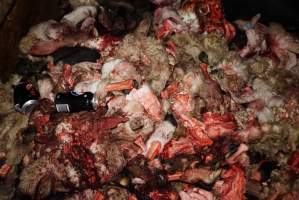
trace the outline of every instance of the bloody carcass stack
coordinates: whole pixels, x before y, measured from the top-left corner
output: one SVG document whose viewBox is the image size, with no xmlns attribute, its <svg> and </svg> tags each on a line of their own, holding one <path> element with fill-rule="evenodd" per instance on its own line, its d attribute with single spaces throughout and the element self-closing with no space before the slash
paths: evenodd
<svg viewBox="0 0 299 200">
<path fill-rule="evenodd" d="M 20 71 L 28 77 L 34 78 L 41 97 L 39 104 L 29 115 L 29 128 L 35 130 L 31 148 L 23 158 L 17 191 L 19 196 L 30 196 L 33 200 L 58 197 L 64 199 L 166 199 L 199 200 L 208 199 L 239 200 L 248 198 L 267 199 L 297 199 L 299 187 L 298 172 L 299 115 L 298 101 L 299 95 L 297 54 L 299 50 L 299 41 L 277 24 L 264 25 L 259 22 L 260 14 L 250 20 L 241 20 L 231 23 L 224 18 L 222 2 L 218 0 L 152 1 L 155 11 L 140 12 L 145 6 L 133 1 L 112 1 L 106 5 L 91 1 L 86 3 L 70 1 L 74 10 L 59 21 L 49 20 L 33 27 L 20 43 L 21 56 L 32 63 L 47 63 L 46 69 L 38 69 L 37 73 L 30 69 Z M 55 94 L 63 92 L 94 93 L 99 108 L 93 112 L 60 113 L 55 110 L 54 101 Z M 135 18 L 128 13 L 140 16 Z"/>
</svg>

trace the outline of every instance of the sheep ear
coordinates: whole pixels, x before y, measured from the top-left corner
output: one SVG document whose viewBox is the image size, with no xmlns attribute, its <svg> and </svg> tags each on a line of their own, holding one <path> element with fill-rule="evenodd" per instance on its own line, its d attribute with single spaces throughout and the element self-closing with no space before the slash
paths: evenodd
<svg viewBox="0 0 299 200">
<path fill-rule="evenodd" d="M 251 20 L 251 24 L 253 25 L 257 24 L 257 23 L 260 19 L 261 18 L 261 14 L 259 12 L 258 14 L 254 16 Z"/>
</svg>

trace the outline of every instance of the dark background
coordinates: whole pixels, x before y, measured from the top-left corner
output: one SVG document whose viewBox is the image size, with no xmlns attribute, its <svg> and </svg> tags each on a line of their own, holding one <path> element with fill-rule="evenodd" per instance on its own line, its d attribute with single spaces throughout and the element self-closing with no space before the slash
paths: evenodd
<svg viewBox="0 0 299 200">
<path fill-rule="evenodd" d="M 2 23 L 0 21 L 0 80 L 3 81 L 7 80 L 8 75 L 14 72 L 18 53 L 18 43 L 21 38 L 28 30 L 31 26 L 39 22 L 50 19 L 58 19 L 62 15 L 59 5 L 61 0 L 13 0 L 14 4 L 7 15 L 5 19 Z M 231 21 L 242 18 L 245 19 L 249 19 L 257 13 L 261 13 L 262 15 L 261 22 L 266 23 L 273 21 L 283 24 L 288 31 L 299 34 L 299 0 L 224 0 L 224 6 L 227 19 Z"/>
<path fill-rule="evenodd" d="M 18 60 L 18 45 L 21 38 L 26 34 L 30 27 L 40 22 L 51 19 L 58 19 L 62 14 L 60 11 L 60 0 L 14 0 L 3 22 L 0 22 L 0 81 L 7 81 L 9 75 L 15 71 L 15 66 Z"/>
<path fill-rule="evenodd" d="M 226 17 L 229 20 L 244 19 L 248 19 L 258 13 L 262 13 L 261 22 L 265 23 L 274 22 L 278 22 L 284 25 L 287 30 L 294 32 L 299 32 L 299 0 L 224 0 L 224 6 Z"/>
</svg>

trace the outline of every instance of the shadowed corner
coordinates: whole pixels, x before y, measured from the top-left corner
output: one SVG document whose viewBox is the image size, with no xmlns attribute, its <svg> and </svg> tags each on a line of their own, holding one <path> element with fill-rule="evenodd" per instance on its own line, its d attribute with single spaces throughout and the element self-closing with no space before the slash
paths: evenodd
<svg viewBox="0 0 299 200">
<path fill-rule="evenodd" d="M 18 45 L 21 38 L 28 31 L 30 27 L 42 21 L 50 19 L 55 19 L 59 18 L 62 14 L 60 6 L 62 2 L 61 0 L 57 0 L 47 1 L 43 0 L 39 1 L 29 0 L 16 1 L 12 0 L 0 0 L 0 13 L 2 13 L 0 16 L 0 69 L 1 73 L 0 76 L 0 80 L 4 82 L 8 80 L 9 75 L 15 71 L 15 67 L 18 60 Z"/>
<path fill-rule="evenodd" d="M 282 1 L 284 0 L 262 0 L 264 1 L 256 0 L 247 1 L 229 0 L 223 0 L 226 17 L 229 21 L 233 21 L 239 19 L 249 19 L 254 16 L 258 13 L 262 13 L 260 22 L 267 24 L 270 22 L 277 22 L 282 24 L 286 29 L 288 31 L 299 35 L 299 12 L 298 14 L 299 5 L 298 1 L 294 0 Z"/>
</svg>

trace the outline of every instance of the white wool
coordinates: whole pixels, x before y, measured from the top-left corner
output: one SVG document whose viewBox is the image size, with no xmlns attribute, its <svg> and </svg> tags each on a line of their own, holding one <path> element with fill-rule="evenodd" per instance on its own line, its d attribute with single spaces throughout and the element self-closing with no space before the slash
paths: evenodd
<svg viewBox="0 0 299 200">
<path fill-rule="evenodd" d="M 283 100 L 281 98 L 277 97 L 272 97 L 267 103 L 266 107 L 262 110 L 258 112 L 257 111 L 257 116 L 260 123 L 268 123 L 273 121 L 274 119 L 274 115 L 272 109 L 274 107 L 279 107 L 283 105 Z"/>
<path fill-rule="evenodd" d="M 119 64 L 115 66 L 115 70 L 110 74 L 110 78 L 114 80 L 115 81 L 121 81 L 131 79 L 135 79 L 136 81 L 140 81 L 140 76 L 137 72 L 135 67 L 130 63 L 125 61 L 124 61 Z"/>
<path fill-rule="evenodd" d="M 38 83 L 38 88 L 40 95 L 41 98 L 47 98 L 51 100 L 52 101 L 54 101 L 54 94 L 52 92 L 54 87 L 51 80 L 49 79 L 51 78 L 46 78 L 38 80 L 37 85 Z"/>
<path fill-rule="evenodd" d="M 257 113 L 257 117 L 260 123 L 268 123 L 273 121 L 274 120 L 274 116 L 272 112 L 269 108 L 265 107 L 264 109 L 258 112 Z"/>
<path fill-rule="evenodd" d="M 50 39 L 47 34 L 48 32 L 48 30 L 52 25 L 58 23 L 54 20 L 50 20 L 43 22 L 36 25 L 31 28 L 30 27 L 29 34 L 33 34 L 37 37 L 35 38 L 45 41 L 51 40 Z"/>
<path fill-rule="evenodd" d="M 150 100 L 149 94 L 152 94 L 152 90 L 151 90 L 150 86 L 146 85 L 148 84 L 143 84 L 138 90 L 136 89 L 131 90 L 131 91 L 126 97 L 126 99 L 129 101 L 133 101 L 131 100 L 137 101 L 141 103 L 144 102 L 151 103 L 151 98 Z M 142 98 L 142 102 L 141 100 Z"/>
<path fill-rule="evenodd" d="M 104 99 L 106 97 L 107 93 L 105 89 L 106 85 L 108 84 L 108 80 L 101 80 L 97 85 L 96 93 L 95 93 L 98 99 L 99 100 Z"/>
<path fill-rule="evenodd" d="M 103 151 L 102 145 L 101 147 L 97 142 L 93 142 L 89 148 L 90 152 L 91 150 L 91 153 L 95 154 L 100 153 Z"/>
<path fill-rule="evenodd" d="M 75 168 L 72 167 L 68 165 L 65 168 L 65 170 L 67 174 L 68 177 L 73 184 L 78 187 L 79 185 L 80 177 L 78 173 Z"/>
<path fill-rule="evenodd" d="M 104 38 L 105 37 L 98 37 L 94 38 L 90 38 L 86 40 L 85 41 L 80 43 L 79 45 L 83 47 L 88 47 L 86 48 L 101 50 L 101 47 L 100 49 L 102 42 L 103 44 Z M 108 48 L 104 49 L 107 50 L 107 49 Z"/>
<path fill-rule="evenodd" d="M 240 61 L 241 62 L 234 63 L 232 66 L 233 69 L 236 74 L 241 77 L 245 80 L 247 80 L 249 75 L 247 69 L 247 65 L 246 65 Z"/>
<path fill-rule="evenodd" d="M 122 62 L 122 60 L 120 59 L 114 59 L 112 60 L 111 60 L 105 63 L 102 68 L 102 77 L 104 78 L 108 78 L 110 74 L 115 68 L 116 66 Z"/>
<path fill-rule="evenodd" d="M 94 6 L 98 6 L 98 4 L 97 0 L 68 0 L 69 4 L 73 7 L 71 8 L 75 8 L 85 5 Z"/>
<path fill-rule="evenodd" d="M 123 109 L 123 108 L 126 104 L 127 103 L 124 95 L 119 95 L 121 96 L 116 96 L 111 99 L 107 104 L 109 109 L 107 112 L 108 113 L 112 114 L 117 111 Z"/>
<path fill-rule="evenodd" d="M 173 136 L 174 131 L 175 133 L 175 128 L 171 123 L 167 121 L 163 121 L 157 126 L 154 132 L 147 141 L 146 144 L 146 148 L 147 146 L 145 153 L 144 151 L 144 155 L 146 155 L 152 143 L 156 141 L 160 142 L 162 148 L 160 149 L 160 153 L 163 149 L 165 144 L 171 140 Z"/>
<path fill-rule="evenodd" d="M 133 178 L 132 181 L 132 183 L 137 185 L 137 184 L 141 185 L 146 183 L 143 179 L 139 178 Z"/>
<path fill-rule="evenodd" d="M 189 72 L 184 76 L 183 81 L 186 82 L 187 85 L 189 81 L 190 83 L 190 80 L 192 80 L 191 84 L 189 83 L 191 86 L 189 89 L 192 94 L 197 94 L 200 90 L 203 84 L 203 79 L 200 75 L 196 74 L 193 72 Z"/>
<path fill-rule="evenodd" d="M 102 80 L 98 80 L 94 81 L 87 81 L 81 82 L 77 84 L 76 85 L 74 88 L 74 92 L 79 93 L 89 92 L 94 93 L 97 91 L 98 86 L 101 81 Z"/>
<path fill-rule="evenodd" d="M 128 114 L 127 115 L 131 116 L 132 115 L 136 116 L 137 115 L 143 115 L 144 111 L 144 109 L 142 105 L 137 101 L 133 100 L 132 100 L 128 101 L 128 102 L 123 109 L 124 112 Z"/>
<path fill-rule="evenodd" d="M 182 18 L 182 21 L 186 23 L 188 26 L 189 28 L 190 26 L 190 31 L 194 32 L 198 32 L 200 28 L 199 21 L 197 16 L 195 12 L 185 11 L 186 10 L 181 10 L 180 9 L 179 14 Z"/>
<path fill-rule="evenodd" d="M 256 78 L 253 83 L 254 95 L 256 99 L 262 99 L 266 102 L 269 102 L 272 98 L 274 95 L 272 91 L 272 88 L 263 81 L 262 79 Z"/>
<path fill-rule="evenodd" d="M 61 22 L 64 22 L 70 25 L 70 26 L 74 27 L 79 23 L 88 17 L 95 17 L 97 13 L 97 11 L 96 7 L 92 6 L 80 6 L 71 12 L 67 14 L 62 18 Z"/>
</svg>

